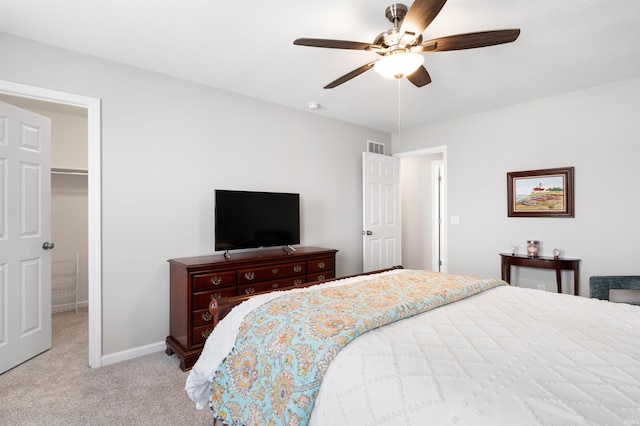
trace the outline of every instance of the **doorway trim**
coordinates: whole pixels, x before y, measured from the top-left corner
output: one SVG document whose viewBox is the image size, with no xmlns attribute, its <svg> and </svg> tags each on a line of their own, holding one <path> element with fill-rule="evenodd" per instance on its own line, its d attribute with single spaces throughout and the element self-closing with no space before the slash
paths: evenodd
<svg viewBox="0 0 640 426">
<path fill-rule="evenodd" d="M 447 210 L 447 159 L 447 145 L 443 146 L 440 146 L 412 151 L 402 152 L 393 154 L 394 156 L 402 158 L 416 157 L 421 156 L 438 154 L 442 154 L 443 174 L 444 184 L 442 190 L 442 200 L 443 204 L 442 213 L 442 218 L 443 222 L 441 239 L 442 241 L 442 245 L 441 262 L 442 260 L 441 272 L 447 272 L 448 268 L 448 248 L 448 241 L 447 237 L 448 231 L 448 224 L 446 218 L 448 217 Z M 432 227 L 434 218 L 432 216 Z"/>
<path fill-rule="evenodd" d="M 88 133 L 88 276 L 88 302 L 89 310 L 88 314 L 89 324 L 88 330 L 89 336 L 89 367 L 94 368 L 102 366 L 102 333 L 101 291 L 102 285 L 101 222 L 101 103 L 100 99 L 23 84 L 0 80 L 0 93 L 43 101 L 74 106 L 87 109 Z"/>
<path fill-rule="evenodd" d="M 444 248 L 443 229 L 445 222 L 443 193 L 445 184 L 444 175 L 444 165 L 442 160 L 431 162 L 432 214 L 432 235 L 438 236 L 432 240 L 432 269 L 441 273 L 447 264 L 443 261 Z"/>
</svg>

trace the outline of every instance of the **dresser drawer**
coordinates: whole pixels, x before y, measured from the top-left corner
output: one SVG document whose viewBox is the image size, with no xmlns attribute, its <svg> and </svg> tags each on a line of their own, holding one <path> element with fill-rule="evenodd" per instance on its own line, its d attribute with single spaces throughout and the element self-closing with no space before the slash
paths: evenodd
<svg viewBox="0 0 640 426">
<path fill-rule="evenodd" d="M 206 339 L 210 334 L 214 328 L 213 325 L 207 325 L 209 326 L 195 327 L 192 332 L 192 345 L 196 345 L 203 344 Z"/>
<path fill-rule="evenodd" d="M 208 308 L 206 309 L 202 309 L 193 311 L 192 316 L 192 323 L 194 327 L 197 327 L 210 324 L 213 322 L 213 315 L 210 313 Z"/>
<path fill-rule="evenodd" d="M 334 271 L 328 271 L 324 272 L 320 272 L 311 274 L 308 275 L 308 282 L 321 281 L 328 280 L 332 278 L 334 278 Z"/>
<path fill-rule="evenodd" d="M 297 275 L 305 275 L 307 270 L 306 267 L 306 262 L 302 261 L 294 263 L 278 264 L 267 267 L 261 267 L 242 269 L 238 271 L 238 284 L 245 284 L 264 281 L 277 279 L 283 277 L 289 277 Z"/>
<path fill-rule="evenodd" d="M 246 295 L 283 289 L 299 285 L 305 283 L 305 279 L 304 275 L 299 277 L 290 277 L 284 278 L 277 280 L 243 285 L 239 287 L 239 295 Z"/>
<path fill-rule="evenodd" d="M 327 271 L 334 271 L 334 260 L 331 256 L 326 258 L 323 258 L 315 260 L 311 260 L 307 262 L 307 270 L 309 274 L 313 273 Z"/>
<path fill-rule="evenodd" d="M 204 292 L 194 293 L 193 298 L 192 309 L 195 310 L 208 308 L 208 307 L 212 299 L 218 299 L 222 297 L 231 297 L 236 295 L 236 287 L 228 287 L 226 288 L 222 288 L 218 290 Z"/>
<path fill-rule="evenodd" d="M 193 275 L 192 288 L 193 292 L 212 290 L 222 287 L 235 286 L 237 282 L 237 277 L 235 269 L 234 271 L 226 271 L 207 274 L 197 275 Z"/>
</svg>

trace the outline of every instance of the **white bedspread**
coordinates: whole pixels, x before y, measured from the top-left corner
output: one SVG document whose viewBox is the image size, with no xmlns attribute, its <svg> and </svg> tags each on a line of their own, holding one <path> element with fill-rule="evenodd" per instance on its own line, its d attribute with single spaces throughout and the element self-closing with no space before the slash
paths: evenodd
<svg viewBox="0 0 640 426">
<path fill-rule="evenodd" d="M 516 287 L 498 287 L 469 298 L 369 332 L 350 343 L 334 360 L 326 374 L 311 417 L 310 426 L 407 424 L 405 425 L 600 424 L 640 425 L 640 307 Z M 217 360 L 206 356 L 218 340 L 211 335 L 200 359 L 187 380 L 187 393 L 200 405 L 207 405 L 209 394 L 209 380 L 228 351 Z M 220 335 L 230 332 L 217 326 Z"/>
</svg>

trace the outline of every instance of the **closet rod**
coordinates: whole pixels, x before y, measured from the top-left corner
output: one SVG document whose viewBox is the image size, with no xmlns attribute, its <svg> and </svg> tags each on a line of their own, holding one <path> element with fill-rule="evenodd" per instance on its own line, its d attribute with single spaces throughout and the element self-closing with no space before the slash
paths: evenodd
<svg viewBox="0 0 640 426">
<path fill-rule="evenodd" d="M 51 174 L 64 175 L 84 175 L 84 176 L 88 175 L 88 170 L 76 169 L 52 168 L 51 168 Z"/>
</svg>

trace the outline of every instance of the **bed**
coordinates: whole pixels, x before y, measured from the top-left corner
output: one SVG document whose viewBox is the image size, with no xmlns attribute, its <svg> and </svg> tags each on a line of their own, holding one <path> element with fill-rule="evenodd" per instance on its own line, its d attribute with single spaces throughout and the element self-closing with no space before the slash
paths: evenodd
<svg viewBox="0 0 640 426">
<path fill-rule="evenodd" d="M 219 321 L 187 379 L 186 391 L 199 409 L 210 406 L 216 424 L 331 425 L 388 425 L 605 424 L 640 424 L 640 307 L 510 286 L 504 281 L 432 272 L 396 269 L 369 275 L 347 278 L 299 289 L 217 301 L 211 309 Z"/>
</svg>

